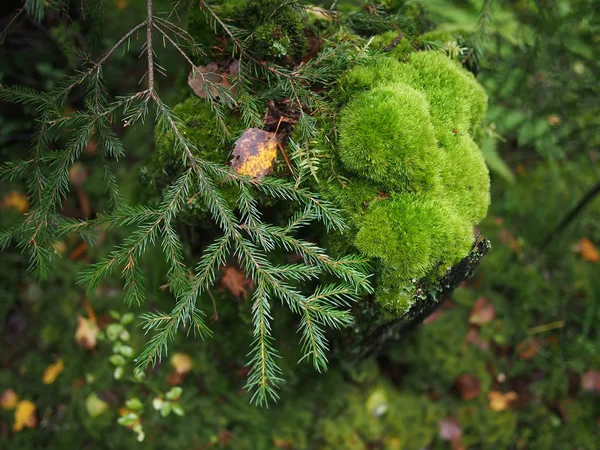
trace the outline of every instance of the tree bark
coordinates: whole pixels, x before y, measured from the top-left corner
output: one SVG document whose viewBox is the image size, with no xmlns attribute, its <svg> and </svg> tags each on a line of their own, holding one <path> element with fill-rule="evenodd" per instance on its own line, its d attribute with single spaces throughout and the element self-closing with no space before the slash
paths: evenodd
<svg viewBox="0 0 600 450">
<path fill-rule="evenodd" d="M 486 239 L 477 239 L 470 253 L 457 264 L 451 268 L 448 272 L 439 282 L 436 289 L 423 289 L 414 294 L 415 302 L 403 316 L 381 323 L 377 323 L 376 318 L 381 317 L 379 307 L 372 299 L 368 307 L 361 306 L 361 310 L 355 314 L 356 318 L 355 325 L 340 340 L 335 342 L 334 351 L 339 358 L 351 364 L 370 356 L 379 354 L 388 342 L 401 340 L 405 337 L 448 299 L 456 288 L 471 277 L 482 259 L 487 253 L 491 247 L 490 241 Z"/>
</svg>

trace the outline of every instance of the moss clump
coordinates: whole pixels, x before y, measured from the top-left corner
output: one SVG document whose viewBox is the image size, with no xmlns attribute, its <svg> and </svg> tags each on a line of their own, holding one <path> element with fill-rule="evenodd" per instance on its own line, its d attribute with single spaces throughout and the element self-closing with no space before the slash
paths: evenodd
<svg viewBox="0 0 600 450">
<path fill-rule="evenodd" d="M 274 0 L 252 0 L 246 7 L 241 18 L 253 32 L 250 38 L 249 49 L 259 58 L 267 60 L 277 60 L 288 59 L 293 61 L 297 60 L 303 56 L 307 46 L 307 42 L 304 30 L 304 25 L 297 13 L 290 5 L 281 6 L 281 2 Z"/>
<path fill-rule="evenodd" d="M 386 187 L 404 191 L 420 191 L 434 189 L 439 183 L 439 151 L 436 144 L 435 131 L 430 119 L 429 105 L 425 96 L 406 84 L 376 88 L 354 99 L 342 113 L 340 125 L 340 134 L 339 155 L 345 167 L 350 170 Z"/>
<path fill-rule="evenodd" d="M 196 157 L 203 160 L 226 163 L 230 150 L 230 146 L 222 142 L 223 133 L 216 121 L 215 116 L 208 103 L 196 97 L 191 97 L 173 108 L 173 112 L 181 121 L 183 125 L 182 130 L 183 135 L 196 145 L 194 151 Z M 156 148 L 143 172 L 146 184 L 156 192 L 166 188 L 183 170 L 182 152 L 176 147 L 172 133 L 162 133 L 156 137 Z M 226 125 L 234 130 L 238 127 L 237 120 L 229 116 L 226 120 Z"/>
<path fill-rule="evenodd" d="M 472 75 L 441 53 L 431 52 L 411 53 L 400 61 L 390 57 L 377 57 L 367 64 L 354 68 L 342 77 L 338 90 L 343 104 L 339 117 L 339 138 L 336 155 L 347 187 L 325 191 L 346 210 L 351 220 L 355 246 L 364 254 L 380 262 L 376 295 L 376 300 L 390 312 L 402 314 L 412 303 L 417 280 L 433 281 L 467 254 L 473 241 L 472 228 L 485 216 L 489 203 L 489 175 L 481 152 L 470 135 L 482 119 L 486 109 L 487 97 Z"/>
<path fill-rule="evenodd" d="M 411 41 L 403 36 L 387 54 L 390 57 L 402 60 L 413 52 L 413 46 Z M 398 37 L 400 33 L 397 31 L 388 31 L 388 32 L 375 36 L 371 44 L 375 49 L 383 49 L 394 42 Z"/>
</svg>

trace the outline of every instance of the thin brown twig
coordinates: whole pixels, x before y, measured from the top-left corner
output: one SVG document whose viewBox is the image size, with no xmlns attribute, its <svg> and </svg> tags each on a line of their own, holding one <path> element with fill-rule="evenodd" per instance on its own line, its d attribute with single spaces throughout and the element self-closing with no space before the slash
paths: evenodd
<svg viewBox="0 0 600 450">
<path fill-rule="evenodd" d="M 148 87 L 152 96 L 154 93 L 154 59 L 152 41 L 152 30 L 154 25 L 152 11 L 153 4 L 153 0 L 147 0 L 147 8 L 146 31 L 146 46 L 148 65 Z"/>
</svg>

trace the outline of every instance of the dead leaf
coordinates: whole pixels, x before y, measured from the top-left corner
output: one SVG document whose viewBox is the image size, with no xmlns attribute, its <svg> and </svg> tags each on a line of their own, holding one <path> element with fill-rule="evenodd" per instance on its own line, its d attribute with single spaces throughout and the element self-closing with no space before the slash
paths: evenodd
<svg viewBox="0 0 600 450">
<path fill-rule="evenodd" d="M 28 211 L 29 206 L 28 197 L 24 194 L 20 192 L 15 191 L 11 191 L 5 195 L 2 201 L 2 206 L 5 208 L 11 208 L 16 210 L 22 214 Z"/>
<path fill-rule="evenodd" d="M 251 128 L 244 131 L 242 135 L 236 142 L 232 153 L 233 157 L 231 164 L 232 168 L 238 173 L 242 175 L 246 175 L 259 180 L 271 172 L 272 172 L 275 159 L 277 155 L 277 139 L 275 133 L 268 132 L 255 128 Z"/>
<path fill-rule="evenodd" d="M 31 428 L 35 428 L 38 422 L 37 420 L 35 404 L 27 400 L 23 400 L 18 402 L 14 415 L 13 431 L 17 432 L 22 430 L 24 427 Z"/>
<path fill-rule="evenodd" d="M 528 339 L 521 342 L 517 345 L 516 349 L 518 353 L 520 358 L 527 361 L 534 357 L 538 352 L 542 348 L 546 345 L 546 342 L 538 339 Z"/>
<path fill-rule="evenodd" d="M 465 338 L 465 342 L 478 348 L 484 351 L 489 350 L 489 342 L 485 340 L 481 339 L 478 327 L 470 327 Z"/>
<path fill-rule="evenodd" d="M 171 358 L 170 363 L 178 373 L 185 374 L 191 371 L 192 367 L 192 362 L 190 357 L 186 354 L 180 353 L 175 353 Z"/>
<path fill-rule="evenodd" d="M 451 416 L 447 416 L 442 419 L 439 423 L 439 437 L 446 441 L 452 441 L 452 442 L 460 440 L 462 436 L 462 430 L 460 424 L 456 418 Z"/>
<path fill-rule="evenodd" d="M 593 243 L 587 238 L 582 238 L 578 245 L 578 250 L 581 254 L 582 258 L 587 262 L 596 263 L 600 262 L 600 254 Z"/>
<path fill-rule="evenodd" d="M 199 66 L 188 75 L 188 84 L 197 96 L 203 99 L 210 97 L 218 97 L 219 93 L 217 86 L 231 88 L 231 85 L 225 76 L 219 73 L 218 72 L 219 68 L 217 64 L 212 62 L 204 66 Z"/>
<path fill-rule="evenodd" d="M 220 283 L 221 287 L 230 291 L 235 297 L 246 297 L 248 293 L 248 288 L 252 288 L 253 284 L 251 279 L 246 278 L 244 273 L 234 266 L 227 266 L 222 269 L 223 274 Z"/>
<path fill-rule="evenodd" d="M 456 379 L 456 385 L 461 396 L 465 400 L 471 400 L 477 397 L 481 392 L 479 379 L 475 375 L 469 374 L 463 374 Z"/>
<path fill-rule="evenodd" d="M 581 387 L 584 391 L 593 392 L 600 392 L 600 371 L 591 370 L 586 372 L 583 376 L 581 380 Z"/>
<path fill-rule="evenodd" d="M 516 392 L 512 391 L 504 393 L 497 391 L 490 391 L 488 394 L 489 405 L 490 409 L 497 412 L 502 411 L 506 409 L 514 402 L 518 399 L 518 395 Z"/>
<path fill-rule="evenodd" d="M 62 359 L 58 359 L 55 363 L 49 365 L 45 370 L 43 375 L 42 380 L 44 384 L 52 384 L 64 369 L 64 364 Z"/>
<path fill-rule="evenodd" d="M 521 251 L 521 246 L 517 238 L 511 233 L 506 229 L 502 229 L 499 233 L 499 238 L 502 243 L 506 244 L 514 251 L 518 253 Z"/>
<path fill-rule="evenodd" d="M 176 353 L 171 357 L 170 362 L 174 369 L 167 382 L 170 386 L 174 386 L 179 385 L 184 381 L 185 375 L 191 371 L 192 367 L 192 363 L 191 359 L 188 355 L 181 353 Z"/>
<path fill-rule="evenodd" d="M 0 405 L 3 409 L 8 410 L 14 409 L 18 403 L 19 397 L 13 389 L 7 389 L 0 395 Z"/>
<path fill-rule="evenodd" d="M 287 450 L 290 450 L 294 448 L 293 442 L 288 440 L 281 439 L 274 437 L 273 438 L 273 443 L 275 447 Z"/>
<path fill-rule="evenodd" d="M 561 119 L 558 115 L 554 114 L 548 115 L 546 119 L 549 125 L 553 126 L 557 125 L 561 123 Z"/>
<path fill-rule="evenodd" d="M 480 297 L 475 303 L 471 311 L 469 319 L 469 324 L 479 326 L 483 325 L 489 322 L 494 319 L 495 315 L 495 307 L 484 297 Z"/>
<path fill-rule="evenodd" d="M 95 348 L 97 343 L 97 336 L 99 329 L 94 319 L 86 319 L 82 316 L 78 316 L 78 326 L 75 335 L 75 339 L 78 344 L 83 348 L 90 350 Z"/>
</svg>

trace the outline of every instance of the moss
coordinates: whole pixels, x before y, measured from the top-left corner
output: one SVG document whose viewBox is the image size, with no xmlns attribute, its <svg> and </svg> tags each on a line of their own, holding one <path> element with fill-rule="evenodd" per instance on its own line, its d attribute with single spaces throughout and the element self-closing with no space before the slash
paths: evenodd
<svg viewBox="0 0 600 450">
<path fill-rule="evenodd" d="M 304 55 L 307 46 L 307 42 L 304 30 L 304 25 L 299 16 L 290 5 L 282 6 L 280 2 L 275 0 L 255 0 L 248 3 L 240 19 L 253 30 L 248 47 L 259 59 L 274 60 L 286 59 L 296 61 Z"/>
<path fill-rule="evenodd" d="M 388 56 L 377 56 L 367 63 L 352 69 L 341 78 L 337 91 L 341 108 L 338 127 L 339 135 L 333 166 L 339 167 L 347 188 L 329 188 L 322 191 L 345 210 L 350 219 L 354 245 L 364 254 L 379 261 L 375 299 L 389 312 L 401 315 L 411 304 L 417 280 L 424 280 L 430 285 L 451 266 L 461 260 L 469 252 L 473 239 L 472 227 L 485 216 L 490 200 L 489 174 L 481 152 L 470 135 L 485 113 L 488 98 L 473 76 L 440 52 L 410 53 L 402 62 Z"/>
<path fill-rule="evenodd" d="M 339 129 L 340 133 L 339 155 L 346 168 L 386 187 L 406 191 L 421 191 L 434 189 L 439 182 L 439 161 L 434 129 L 430 119 L 429 107 L 425 96 L 406 85 L 392 85 L 374 89 L 360 95 L 347 106 L 342 113 Z"/>
<path fill-rule="evenodd" d="M 387 53 L 387 56 L 401 60 L 408 56 L 413 50 L 413 46 L 410 40 L 404 37 Z M 394 42 L 399 36 L 399 31 L 388 31 L 388 32 L 375 36 L 371 44 L 374 48 L 383 50 L 387 46 Z"/>
<path fill-rule="evenodd" d="M 343 103 L 359 93 L 373 88 L 381 84 L 386 84 L 396 82 L 404 82 L 410 85 L 415 84 L 418 74 L 416 70 L 409 65 L 400 63 L 398 60 L 388 57 L 376 57 L 366 63 L 358 66 L 349 71 L 340 78 L 338 90 L 336 97 Z"/>
<path fill-rule="evenodd" d="M 455 129 L 462 133 L 470 132 L 475 124 L 481 121 L 485 113 L 487 102 L 487 97 L 484 90 L 480 87 L 471 74 L 464 70 L 457 64 L 440 52 L 432 51 L 428 52 L 417 52 L 410 55 L 408 59 L 410 65 L 416 69 L 418 76 L 406 77 L 405 82 L 425 93 L 431 105 L 432 122 L 441 131 L 448 131 Z"/>
<path fill-rule="evenodd" d="M 210 161 L 226 163 L 230 150 L 230 145 L 222 142 L 222 131 L 216 121 L 215 115 L 208 103 L 196 97 L 191 97 L 173 108 L 173 112 L 183 123 L 182 132 L 186 138 L 195 144 L 194 153 L 198 158 Z M 172 133 L 160 133 L 156 139 L 156 148 L 143 171 L 143 177 L 146 185 L 156 192 L 166 188 L 182 170 L 183 166 L 181 151 L 175 147 Z M 226 120 L 227 126 L 234 130 L 239 126 L 237 120 L 229 116 Z"/>
<path fill-rule="evenodd" d="M 457 134 L 450 132 L 440 137 L 440 144 L 446 155 L 442 172 L 442 183 L 445 191 L 452 203 L 459 212 L 463 216 L 472 224 L 478 224 L 485 216 L 490 203 L 490 184 L 489 173 L 482 153 L 470 136 Z"/>
</svg>

